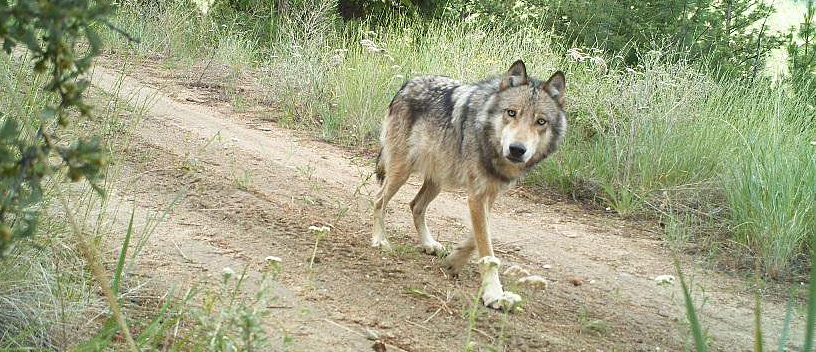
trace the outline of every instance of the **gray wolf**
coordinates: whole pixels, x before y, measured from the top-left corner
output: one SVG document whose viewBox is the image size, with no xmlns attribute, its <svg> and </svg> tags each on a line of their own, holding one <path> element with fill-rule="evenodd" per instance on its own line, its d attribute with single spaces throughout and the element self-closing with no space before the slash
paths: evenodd
<svg viewBox="0 0 816 352">
<path fill-rule="evenodd" d="M 518 60 L 502 75 L 471 84 L 467 84 L 444 76 L 419 76 L 408 80 L 393 97 L 383 124 L 380 138 L 381 148 L 376 164 L 376 174 L 382 185 L 376 196 L 373 212 L 372 246 L 390 248 L 385 232 L 384 215 L 387 203 L 414 172 L 424 176 L 424 183 L 410 205 L 421 246 L 429 254 L 443 255 L 444 247 L 431 236 L 425 221 L 425 212 L 430 202 L 444 189 L 463 189 L 467 191 L 473 235 L 455 246 L 443 262 L 449 274 L 457 275 L 477 248 L 482 279 L 482 301 L 486 306 L 496 309 L 510 309 L 521 297 L 503 289 L 498 274 L 499 261 L 494 255 L 488 222 L 488 214 L 499 194 L 517 181 L 528 170 L 555 151 L 566 131 L 567 123 L 565 109 L 565 78 L 563 72 L 558 71 L 545 81 L 528 76 L 524 61 Z"/>
</svg>

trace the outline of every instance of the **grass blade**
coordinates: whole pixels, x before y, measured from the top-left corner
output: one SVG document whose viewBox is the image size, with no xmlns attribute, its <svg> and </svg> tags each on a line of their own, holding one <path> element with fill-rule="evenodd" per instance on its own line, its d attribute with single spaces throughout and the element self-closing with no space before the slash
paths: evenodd
<svg viewBox="0 0 816 352">
<path fill-rule="evenodd" d="M 687 286 L 678 260 L 675 260 L 675 264 L 679 279 L 682 287 L 685 300 L 686 312 L 687 318 L 689 321 L 694 339 L 697 352 L 707 352 L 707 347 L 706 342 L 703 336 L 702 326 L 699 322 L 690 292 Z"/>
<path fill-rule="evenodd" d="M 759 293 L 757 291 L 755 302 L 754 316 L 755 318 L 754 343 L 754 352 L 762 352 L 764 348 L 762 331 L 761 324 L 761 298 Z"/>
<path fill-rule="evenodd" d="M 788 340 L 788 338 L 792 316 L 793 306 L 793 293 L 788 300 L 787 304 L 785 317 L 781 333 L 779 339 L 778 343 L 777 352 L 785 352 L 785 346 Z"/>
<path fill-rule="evenodd" d="M 133 227 L 134 217 L 136 208 L 134 204 L 134 206 L 129 221 L 125 239 L 124 239 L 118 260 L 116 268 L 112 285 L 112 290 L 114 295 L 118 295 L 120 286 L 120 283 L 125 264 L 127 251 L 133 231 Z"/>
<path fill-rule="evenodd" d="M 805 334 L 805 338 L 803 351 L 808 352 L 814 351 L 813 350 L 814 324 L 816 324 L 816 268 L 812 268 L 809 287 L 808 305 Z M 811 260 L 816 260 L 816 244 L 811 247 L 815 249 Z M 816 242 L 816 236 L 814 236 L 814 242 Z"/>
</svg>

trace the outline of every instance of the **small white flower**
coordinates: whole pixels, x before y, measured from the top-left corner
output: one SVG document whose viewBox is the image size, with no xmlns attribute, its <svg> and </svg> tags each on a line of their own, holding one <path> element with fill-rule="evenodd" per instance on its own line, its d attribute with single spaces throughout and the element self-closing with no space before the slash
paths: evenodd
<svg viewBox="0 0 816 352">
<path fill-rule="evenodd" d="M 228 267 L 224 267 L 222 271 L 222 275 L 225 280 L 226 280 L 234 276 L 235 274 L 234 270 L 232 268 Z"/>
<path fill-rule="evenodd" d="M 539 287 L 546 288 L 547 284 L 547 280 L 539 275 L 528 275 L 517 280 L 518 283 L 528 285 L 534 287 Z"/>
<path fill-rule="evenodd" d="M 654 278 L 658 285 L 667 285 L 672 283 L 675 279 L 675 277 L 671 275 L 660 275 Z"/>
<path fill-rule="evenodd" d="M 316 233 L 320 233 L 322 234 L 327 233 L 330 231 L 330 227 L 326 226 L 319 226 L 321 227 L 314 226 L 310 226 L 308 229 L 312 232 Z"/>
<path fill-rule="evenodd" d="M 478 260 L 478 264 L 481 265 L 489 267 L 497 267 L 501 265 L 501 263 L 499 259 L 494 256 L 486 256 L 484 257 L 483 257 Z"/>
<path fill-rule="evenodd" d="M 509 267 L 509 268 L 505 270 L 504 275 L 509 276 L 526 276 L 530 275 L 529 271 L 528 271 L 517 265 L 514 265 Z"/>
</svg>

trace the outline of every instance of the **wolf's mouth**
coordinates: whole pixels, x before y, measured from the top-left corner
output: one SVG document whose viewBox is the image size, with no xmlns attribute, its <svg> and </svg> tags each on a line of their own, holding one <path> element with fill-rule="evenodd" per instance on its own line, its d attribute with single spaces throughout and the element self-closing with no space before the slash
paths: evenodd
<svg viewBox="0 0 816 352">
<path fill-rule="evenodd" d="M 525 161 L 522 158 L 513 156 L 514 155 L 510 155 L 506 156 L 507 159 L 515 163 L 521 163 Z"/>
</svg>

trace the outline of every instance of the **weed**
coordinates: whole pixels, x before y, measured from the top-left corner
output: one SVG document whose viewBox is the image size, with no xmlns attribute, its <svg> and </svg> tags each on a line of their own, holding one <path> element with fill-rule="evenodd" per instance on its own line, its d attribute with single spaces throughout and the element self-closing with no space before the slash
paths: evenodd
<svg viewBox="0 0 816 352">
<path fill-rule="evenodd" d="M 234 182 L 237 188 L 244 191 L 248 190 L 253 183 L 252 179 L 253 175 L 253 171 L 249 169 L 244 169 L 236 174 L 234 177 Z"/>
<path fill-rule="evenodd" d="M 331 228 L 327 226 L 319 226 L 321 227 L 314 226 L 310 226 L 309 231 L 315 236 L 315 240 L 311 257 L 309 263 L 309 272 L 311 273 L 312 268 L 316 258 L 318 245 L 321 238 L 327 234 L 328 234 Z"/>
<path fill-rule="evenodd" d="M 594 318 L 586 307 L 581 307 L 578 312 L 577 317 L 580 332 L 591 334 L 598 336 L 603 336 L 609 333 L 611 328 L 608 322 L 603 319 L 598 318 Z"/>
<path fill-rule="evenodd" d="M 245 294 L 245 286 L 248 279 L 248 266 L 238 275 L 230 268 L 225 268 L 220 282 L 213 288 L 207 288 L 201 293 L 201 308 L 192 307 L 187 313 L 192 322 L 192 329 L 187 336 L 181 339 L 178 343 L 193 351 L 240 352 L 264 351 L 269 349 L 271 341 L 265 330 L 265 319 L 270 313 L 268 307 L 278 298 L 272 294 L 272 282 L 280 267 L 279 262 L 271 261 L 258 280 L 258 288 L 253 294 Z"/>
</svg>

